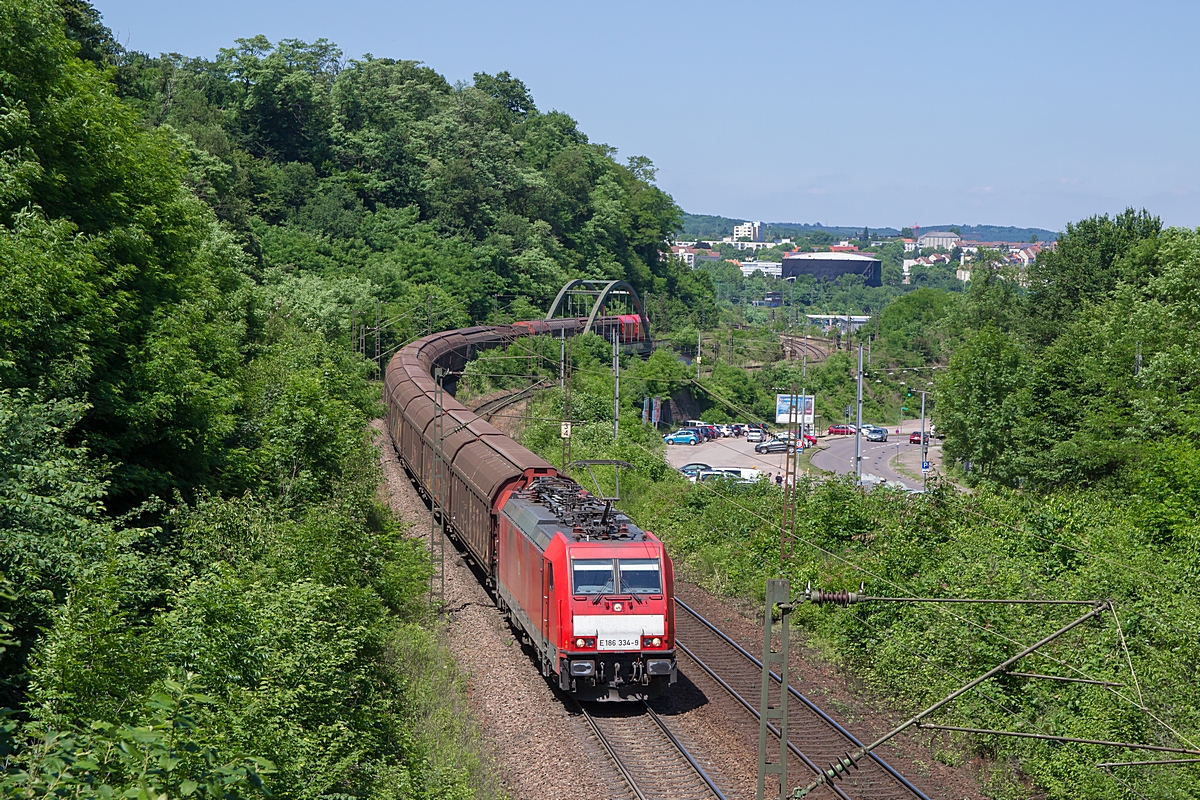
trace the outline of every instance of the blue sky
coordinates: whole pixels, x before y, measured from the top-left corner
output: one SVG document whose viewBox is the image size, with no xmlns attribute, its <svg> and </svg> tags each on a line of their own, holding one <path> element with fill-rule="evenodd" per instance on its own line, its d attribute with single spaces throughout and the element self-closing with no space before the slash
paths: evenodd
<svg viewBox="0 0 1200 800">
<path fill-rule="evenodd" d="M 1194 37 L 1200 26 L 1200 2 L 1138 2 L 807 2 L 488 2 L 464 0 L 416 3 L 379 0 L 204 0 L 96 0 L 97 7 L 121 42 L 132 49 L 210 56 L 239 37 L 331 39 L 351 58 L 366 54 L 423 61 L 453 81 L 506 69 L 528 85 L 539 108 L 565 110 L 593 140 L 615 146 L 621 155 L 646 155 L 659 167 L 658 182 L 686 211 L 764 220 L 883 226 L 947 223 L 1020 225 L 1059 229 L 1069 220 L 1143 206 L 1173 225 L 1200 226 L 1200 64 Z"/>
</svg>

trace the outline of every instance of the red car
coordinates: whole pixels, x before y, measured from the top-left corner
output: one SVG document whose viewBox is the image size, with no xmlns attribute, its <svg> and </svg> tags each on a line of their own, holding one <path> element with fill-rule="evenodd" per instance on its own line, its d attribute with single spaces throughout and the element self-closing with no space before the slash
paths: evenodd
<svg viewBox="0 0 1200 800">
<path fill-rule="evenodd" d="M 910 434 L 909 443 L 912 444 L 922 444 L 922 433 L 919 431 L 915 431 Z M 924 436 L 927 443 L 931 437 L 931 434 L 927 432 Z"/>
<path fill-rule="evenodd" d="M 807 447 L 817 445 L 817 438 L 810 434 L 805 433 L 803 436 L 804 446 Z M 795 437 L 795 432 L 791 431 L 787 431 L 780 434 L 778 438 L 782 439 L 786 441 L 792 441 Z"/>
<path fill-rule="evenodd" d="M 854 425 L 839 424 L 830 426 L 827 431 L 828 435 L 853 435 L 857 432 Z"/>
</svg>

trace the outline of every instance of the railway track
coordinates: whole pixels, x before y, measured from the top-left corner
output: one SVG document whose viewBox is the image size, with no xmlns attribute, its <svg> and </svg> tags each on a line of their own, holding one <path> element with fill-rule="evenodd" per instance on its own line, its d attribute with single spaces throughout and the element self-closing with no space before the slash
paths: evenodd
<svg viewBox="0 0 1200 800">
<path fill-rule="evenodd" d="M 622 776 L 637 800 L 726 800 L 725 796 L 711 778 L 653 709 L 644 701 L 640 704 L 612 704 L 589 707 L 580 704 L 582 716 Z"/>
<path fill-rule="evenodd" d="M 697 672 L 704 674 L 721 686 L 748 714 L 758 717 L 761 692 L 761 662 L 677 597 L 676 636 L 677 651 L 696 665 L 696 670 L 686 670 L 690 677 Z M 788 724 L 790 761 L 788 766 L 789 790 L 806 782 L 862 743 L 802 694 L 789 686 Z M 835 797 L 846 800 L 931 800 L 878 755 L 872 754 L 846 776 L 813 797 Z"/>
<path fill-rule="evenodd" d="M 548 379 L 542 379 L 528 387 L 512 390 L 508 393 L 483 402 L 473 409 L 478 416 L 490 421 L 495 414 L 504 409 L 531 396 L 538 390 L 548 386 L 553 382 Z"/>
</svg>

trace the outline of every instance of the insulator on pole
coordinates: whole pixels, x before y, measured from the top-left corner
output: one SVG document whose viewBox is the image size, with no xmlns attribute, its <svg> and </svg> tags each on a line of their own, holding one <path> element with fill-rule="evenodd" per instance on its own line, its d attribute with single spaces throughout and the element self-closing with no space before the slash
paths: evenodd
<svg viewBox="0 0 1200 800">
<path fill-rule="evenodd" d="M 809 602 L 819 605 L 833 605 L 846 606 L 859 603 L 867 598 L 864 584 L 860 584 L 859 591 L 855 592 L 845 590 L 827 591 L 812 588 L 810 582 L 805 588 L 805 597 Z"/>
</svg>

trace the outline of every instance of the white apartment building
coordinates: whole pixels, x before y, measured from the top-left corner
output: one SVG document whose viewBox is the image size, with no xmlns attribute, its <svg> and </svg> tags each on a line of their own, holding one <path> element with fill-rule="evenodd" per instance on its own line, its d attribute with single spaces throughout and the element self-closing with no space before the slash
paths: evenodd
<svg viewBox="0 0 1200 800">
<path fill-rule="evenodd" d="M 762 221 L 754 221 L 734 226 L 733 238 L 735 241 L 743 237 L 749 238 L 751 242 L 758 242 L 762 240 L 761 231 Z"/>
</svg>

